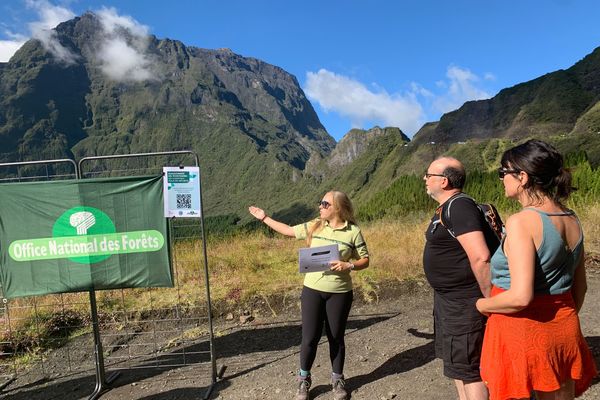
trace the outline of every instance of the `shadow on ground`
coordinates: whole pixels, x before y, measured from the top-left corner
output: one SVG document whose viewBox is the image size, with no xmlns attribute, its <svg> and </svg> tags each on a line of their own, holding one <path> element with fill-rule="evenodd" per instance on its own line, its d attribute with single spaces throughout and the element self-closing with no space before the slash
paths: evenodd
<svg viewBox="0 0 600 400">
<path fill-rule="evenodd" d="M 346 380 L 346 384 L 349 392 L 384 378 L 390 375 L 406 372 L 424 365 L 432 361 L 435 357 L 435 351 L 433 339 L 433 335 L 417 331 L 416 329 L 411 328 L 406 331 L 414 336 L 431 340 L 431 341 L 419 346 L 411 348 L 395 355 L 386 361 L 374 370 L 362 375 L 354 376 Z M 313 387 L 310 392 L 312 397 L 316 397 L 331 390 L 331 385 L 319 385 Z"/>
<path fill-rule="evenodd" d="M 597 369 L 600 371 L 600 336 L 589 336 L 585 338 L 593 354 L 596 364 Z M 592 386 L 598 384 L 600 381 L 600 375 L 594 378 L 592 382 Z"/>
<path fill-rule="evenodd" d="M 210 364 L 209 342 L 205 341 L 194 345 L 174 349 L 169 352 L 141 360 L 135 369 L 123 370 L 112 384 L 112 388 L 117 388 L 160 375 L 181 367 L 184 360 L 186 364 L 202 364 L 202 368 L 206 373 L 207 386 L 195 388 L 180 388 L 161 393 L 147 395 L 143 397 L 131 397 L 145 400 L 154 399 L 167 399 L 202 398 L 209 386 L 211 373 Z M 301 340 L 300 325 L 242 329 L 214 339 L 214 345 L 217 355 L 217 364 L 222 359 L 250 354 L 256 352 L 281 351 L 299 347 Z M 55 380 L 41 380 L 19 386 L 18 380 L 0 393 L 0 398 L 9 398 L 13 400 L 46 400 L 57 399 L 66 400 L 86 398 L 93 392 L 96 380 L 93 374 L 83 376 L 72 377 L 65 377 Z M 363 329 L 391 318 L 397 314 L 382 314 L 353 319 L 348 322 L 347 328 L 350 332 Z M 263 367 L 282 358 L 281 356 L 275 360 L 256 364 L 231 376 L 227 376 L 214 387 L 211 398 L 215 397 L 219 391 L 226 389 L 229 385 L 226 378 L 233 378 Z M 110 368 L 107 368 L 107 376 L 111 374 Z M 140 396 L 144 396 L 140 387 Z M 133 395 L 136 389 L 132 389 Z"/>
</svg>

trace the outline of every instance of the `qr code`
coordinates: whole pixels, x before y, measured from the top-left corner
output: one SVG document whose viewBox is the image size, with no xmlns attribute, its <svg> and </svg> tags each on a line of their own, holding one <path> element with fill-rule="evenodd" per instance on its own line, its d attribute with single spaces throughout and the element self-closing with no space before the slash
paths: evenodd
<svg viewBox="0 0 600 400">
<path fill-rule="evenodd" d="M 192 199 L 192 195 L 190 194 L 177 194 L 176 197 L 177 208 L 182 209 L 188 209 L 192 208 L 192 203 L 191 205 Z"/>
</svg>

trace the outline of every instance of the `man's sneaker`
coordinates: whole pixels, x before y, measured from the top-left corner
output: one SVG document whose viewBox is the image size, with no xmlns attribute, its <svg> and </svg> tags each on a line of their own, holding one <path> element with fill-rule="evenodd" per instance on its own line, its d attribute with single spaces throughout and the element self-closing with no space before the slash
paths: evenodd
<svg viewBox="0 0 600 400">
<path fill-rule="evenodd" d="M 299 375 L 298 380 L 298 389 L 296 395 L 296 400 L 309 400 L 309 391 L 311 384 L 311 380 L 310 376 L 306 377 L 300 377 Z"/>
<path fill-rule="evenodd" d="M 348 398 L 348 394 L 346 389 L 345 388 L 345 382 L 343 378 L 340 378 L 332 380 L 332 388 L 333 396 L 334 400 L 345 400 Z"/>
</svg>

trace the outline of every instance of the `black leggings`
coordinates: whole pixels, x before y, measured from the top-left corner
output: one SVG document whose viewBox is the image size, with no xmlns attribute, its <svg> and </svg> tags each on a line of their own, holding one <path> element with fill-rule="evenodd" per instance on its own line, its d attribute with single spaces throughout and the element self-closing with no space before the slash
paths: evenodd
<svg viewBox="0 0 600 400">
<path fill-rule="evenodd" d="M 335 293 L 322 292 L 304 286 L 302 291 L 301 300 L 302 328 L 302 341 L 300 353 L 300 369 L 310 371 L 316 356 L 317 349 L 324 323 L 329 344 L 330 356 L 332 367 L 332 372 L 342 374 L 345 357 L 345 347 L 344 336 L 346 324 L 353 299 L 353 292 Z"/>
</svg>

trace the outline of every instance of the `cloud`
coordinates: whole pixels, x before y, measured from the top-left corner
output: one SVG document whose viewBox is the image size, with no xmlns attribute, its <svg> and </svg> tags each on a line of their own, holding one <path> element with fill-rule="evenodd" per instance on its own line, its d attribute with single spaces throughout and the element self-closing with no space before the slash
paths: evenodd
<svg viewBox="0 0 600 400">
<path fill-rule="evenodd" d="M 115 8 L 107 8 L 105 7 L 100 10 L 96 13 L 100 17 L 101 23 L 105 32 L 112 35 L 119 34 L 120 30 L 128 31 L 133 35 L 137 37 L 144 37 L 149 35 L 149 28 L 146 26 L 138 22 L 130 16 L 122 16 L 118 14 Z"/>
<path fill-rule="evenodd" d="M 449 66 L 446 75 L 449 81 L 439 81 L 436 83 L 438 87 L 446 90 L 446 92 L 436 97 L 433 101 L 433 112 L 444 113 L 455 110 L 462 106 L 466 101 L 486 99 L 491 97 L 490 93 L 478 87 L 480 78 L 468 69 L 455 66 Z M 488 73 L 485 80 L 489 80 L 492 75 Z"/>
<path fill-rule="evenodd" d="M 59 41 L 55 31 L 52 29 L 62 22 L 72 19 L 75 15 L 72 11 L 64 7 L 54 5 L 45 0 L 27 0 L 26 3 L 28 7 L 34 10 L 38 15 L 40 19 L 28 24 L 32 37 L 39 40 L 47 51 L 51 53 L 57 60 L 69 64 L 76 62 L 77 56 L 67 48 L 62 45 Z"/>
<path fill-rule="evenodd" d="M 101 66 L 102 70 L 109 78 L 119 81 L 125 81 L 129 80 L 136 81 L 141 81 L 151 79 L 153 75 L 149 69 L 149 63 L 145 56 L 132 47 L 122 38 L 114 38 L 107 41 L 103 44 L 99 54 L 102 63 Z"/>
<path fill-rule="evenodd" d="M 445 79 L 435 81 L 432 91 L 416 81 L 409 83 L 409 90 L 404 93 L 390 93 L 374 83 L 369 87 L 357 80 L 322 69 L 317 72 L 308 72 L 304 91 L 311 100 L 316 101 L 325 112 L 334 112 L 349 119 L 353 127 L 369 128 L 376 124 L 398 127 L 410 137 L 427 121 L 438 120 L 442 114 L 457 109 L 467 101 L 491 98 L 491 94 L 482 88 L 481 79 L 467 68 L 452 65 L 447 68 Z M 491 81 L 495 79 L 494 74 L 486 73 L 483 81 Z"/>
<path fill-rule="evenodd" d="M 424 111 L 413 93 L 399 94 L 389 94 L 383 89 L 376 87 L 375 91 L 370 90 L 362 83 L 351 78 L 336 74 L 325 69 L 321 69 L 317 72 L 307 72 L 307 78 L 304 90 L 309 98 L 318 102 L 321 108 L 326 111 L 334 111 L 350 119 L 353 127 L 361 127 L 365 123 L 377 123 L 386 126 L 398 126 L 405 132 L 412 134 L 424 123 Z"/>
<path fill-rule="evenodd" d="M 26 42 L 27 38 L 22 35 L 16 34 L 8 31 L 4 34 L 12 39 L 10 40 L 0 40 L 0 62 L 7 62 L 22 45 Z"/>
<path fill-rule="evenodd" d="M 142 81 L 155 78 L 151 68 L 152 62 L 146 54 L 149 40 L 149 28 L 128 16 L 120 16 L 114 8 L 103 8 L 95 14 L 99 17 L 103 30 L 104 40 L 100 46 L 97 56 L 100 61 L 101 70 L 110 78 L 117 81 Z"/>
<path fill-rule="evenodd" d="M 96 48 L 95 56 L 103 73 L 111 79 L 118 81 L 141 81 L 154 78 L 151 68 L 152 63 L 147 53 L 149 38 L 149 28 L 141 24 L 131 17 L 119 15 L 116 9 L 103 7 L 96 12 L 102 28 L 102 43 Z M 69 9 L 62 6 L 54 5 L 47 0 L 25 0 L 26 5 L 37 13 L 38 19 L 27 24 L 31 37 L 39 40 L 47 51 L 51 53 L 57 60 L 67 64 L 73 64 L 79 57 L 60 43 L 54 28 L 62 22 L 72 19 L 76 15 Z M 6 62 L 27 40 L 27 36 L 4 32 L 11 40 L 0 40 L 0 62 Z"/>
</svg>

